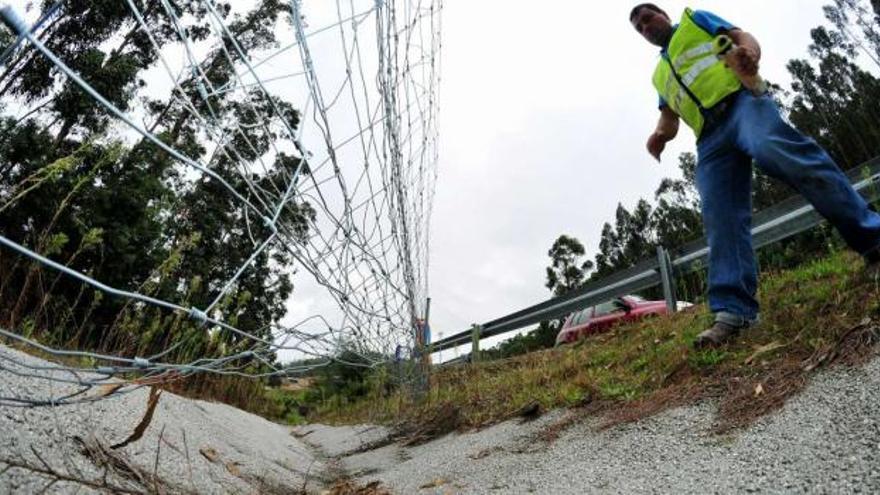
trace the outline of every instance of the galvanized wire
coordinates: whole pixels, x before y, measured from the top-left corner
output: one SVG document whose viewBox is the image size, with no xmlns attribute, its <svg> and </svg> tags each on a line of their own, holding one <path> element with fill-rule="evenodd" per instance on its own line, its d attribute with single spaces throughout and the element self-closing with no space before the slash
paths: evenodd
<svg viewBox="0 0 880 495">
<path fill-rule="evenodd" d="M 0 397 L 0 405 L 54 405 L 97 400 L 160 382 L 202 373 L 255 377 L 304 373 L 338 360 L 341 346 L 350 341 L 361 359 L 351 365 L 378 366 L 392 358 L 395 347 L 413 348 L 413 322 L 422 315 L 427 294 L 428 230 L 436 168 L 441 0 L 341 0 L 331 3 L 290 1 L 290 28 L 280 28 L 291 42 L 272 52 L 247 52 L 230 27 L 230 17 L 212 0 L 200 0 L 210 34 L 206 40 L 191 37 L 192 20 L 166 0 L 157 4 L 178 40 L 162 44 L 143 17 L 148 3 L 126 0 L 132 24 L 143 32 L 158 55 L 157 71 L 172 87 L 167 98 L 199 124 L 206 156 L 194 158 L 164 141 L 134 114 L 119 109 L 40 40 L 39 29 L 48 18 L 65 15 L 63 1 L 52 5 L 32 27 L 12 8 L 4 5 L 1 18 L 19 39 L 4 55 L 24 49 L 35 50 L 139 139 L 150 142 L 193 171 L 186 177 L 215 181 L 232 199 L 242 234 L 254 250 L 230 279 L 208 281 L 217 288 L 210 304 L 201 308 L 153 297 L 150 293 L 111 286 L 40 251 L 40 247 L 19 244 L 0 233 L 0 247 L 110 296 L 182 315 L 199 324 L 194 331 L 210 333 L 223 329 L 238 336 L 247 346 L 184 363 L 164 361 L 180 342 L 152 356 L 134 356 L 50 346 L 24 334 L 20 328 L 0 328 L 0 335 L 15 346 L 55 358 L 58 364 L 40 369 L 4 356 L 0 371 L 77 385 L 75 392 L 55 397 Z M 272 253 L 284 253 L 294 260 L 293 266 L 274 268 L 295 274 L 294 283 L 308 279 L 316 289 L 308 297 L 321 300 L 325 311 L 289 324 L 279 321 L 263 322 L 271 337 L 260 337 L 224 320 L 220 305 L 235 292 L 255 260 Z M 284 153 L 299 159 L 295 170 L 283 171 L 284 186 L 257 184 L 253 177 L 268 173 L 267 164 Z M 230 97 L 257 119 L 253 124 L 218 116 L 214 106 L 219 96 Z M 203 68 L 207 52 L 230 70 L 231 78 L 220 86 L 213 83 Z M 315 209 L 304 235 L 283 219 L 305 204 Z M 263 154 L 244 131 L 247 125 L 277 137 Z M 215 161 L 221 158 L 237 166 L 236 181 L 215 170 Z M 296 126 L 278 105 L 283 100 L 304 116 Z M 278 353 L 290 359 L 315 358 L 307 365 L 283 366 Z M 260 373 L 240 364 L 244 361 L 262 363 Z M 294 289 L 290 304 L 295 307 L 302 294 Z M 321 19 L 321 25 L 308 25 L 311 18 Z M 326 45 L 340 45 L 342 50 L 327 50 Z M 97 387 L 114 385 L 107 394 Z M 33 109 L 34 118 L 41 118 L 41 109 Z"/>
</svg>

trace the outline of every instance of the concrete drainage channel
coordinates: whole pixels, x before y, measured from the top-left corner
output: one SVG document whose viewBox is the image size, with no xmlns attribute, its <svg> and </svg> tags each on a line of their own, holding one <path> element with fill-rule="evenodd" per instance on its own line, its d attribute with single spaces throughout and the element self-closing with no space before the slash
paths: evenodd
<svg viewBox="0 0 880 495">
<path fill-rule="evenodd" d="M 325 467 L 325 478 L 336 480 L 330 491 L 334 495 L 382 495 L 389 492 L 378 481 L 364 478 L 376 474 L 387 467 L 403 460 L 396 455 L 403 451 L 393 442 L 391 430 L 381 426 L 361 425 L 336 427 L 314 424 L 292 428 L 292 435 L 311 448 L 316 458 L 321 460 Z"/>
<path fill-rule="evenodd" d="M 170 393 L 163 393 L 156 404 L 153 417 L 140 438 L 122 447 L 111 447 L 128 438 L 144 417 L 150 393 L 147 388 L 91 403 L 64 406 L 27 408 L 0 406 L 0 493 L 108 493 L 322 493 L 333 480 L 325 478 L 326 466 L 309 447 L 290 434 L 289 428 L 226 405 L 183 398 Z M 0 397 L 54 397 L 64 392 L 65 385 L 19 374 L 34 373 L 34 369 L 16 369 L 13 360 L 34 367 L 51 367 L 51 363 L 0 345 Z"/>
<path fill-rule="evenodd" d="M 335 472 L 339 477 L 349 480 L 365 494 L 396 494 L 423 493 L 428 494 L 477 493 L 482 489 L 472 484 L 484 482 L 450 475 L 458 471 L 455 460 L 459 454 L 464 463 L 475 463 L 491 455 L 503 453 L 524 454 L 545 450 L 550 445 L 542 445 L 535 440 L 543 430 L 566 416 L 565 411 L 554 411 L 533 422 L 509 421 L 478 432 L 451 434 L 418 446 L 405 446 L 393 440 L 393 432 L 386 427 L 370 425 L 343 426 L 309 425 L 294 428 L 294 435 L 311 446 L 334 467 Z M 490 482 L 491 493 L 506 493 L 509 486 Z"/>
<path fill-rule="evenodd" d="M 880 491 L 880 361 L 874 360 L 861 369 L 837 368 L 818 376 L 802 394 L 790 400 L 783 410 L 765 418 L 747 430 L 724 436 L 711 433 L 717 408 L 711 402 L 675 409 L 633 424 L 598 431 L 596 419 L 567 420 L 572 411 L 552 411 L 531 422 L 509 421 L 478 431 L 452 434 L 412 447 L 392 442 L 391 432 L 385 427 L 308 425 L 291 429 L 227 406 L 163 394 L 142 437 L 116 450 L 109 447 L 129 437 L 143 416 L 149 393 L 145 390 L 91 404 L 31 409 L 0 407 L 0 493 L 243 493 L 376 494 L 623 493 L 718 493 L 756 491 L 768 493 L 812 492 L 843 493 Z M 50 382 L 15 375 L 5 359 L 0 374 L 0 397 L 49 395 Z M 43 361 L 0 346 L 0 358 L 12 356 L 34 366 L 47 366 Z M 544 433 L 563 423 L 574 423 L 550 443 Z"/>
</svg>

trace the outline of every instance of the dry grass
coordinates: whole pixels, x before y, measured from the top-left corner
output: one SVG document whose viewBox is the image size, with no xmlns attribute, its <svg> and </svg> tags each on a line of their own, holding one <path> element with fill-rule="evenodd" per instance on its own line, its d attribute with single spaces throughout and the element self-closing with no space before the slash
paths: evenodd
<svg viewBox="0 0 880 495">
<path fill-rule="evenodd" d="M 696 351 L 690 346 L 695 335 L 711 323 L 711 316 L 703 306 L 672 316 L 620 327 L 572 346 L 538 352 L 506 360 L 440 370 L 432 378 L 427 400 L 413 404 L 404 391 L 389 397 L 378 391 L 362 400 L 334 409 L 319 410 L 315 421 L 335 423 L 401 422 L 425 428 L 426 418 L 442 418 L 437 433 L 444 433 L 451 428 L 478 428 L 514 417 L 525 407 L 537 403 L 542 410 L 569 407 L 589 415 L 603 412 L 606 426 L 634 420 L 706 397 L 720 399 L 718 431 L 745 426 L 759 417 L 780 408 L 788 398 L 802 390 L 816 369 L 833 364 L 859 364 L 872 354 L 880 332 L 880 288 L 861 273 L 862 263 L 855 255 L 840 253 L 795 270 L 764 275 L 759 294 L 763 309 L 761 324 L 749 330 L 737 343 L 715 350 Z"/>
</svg>

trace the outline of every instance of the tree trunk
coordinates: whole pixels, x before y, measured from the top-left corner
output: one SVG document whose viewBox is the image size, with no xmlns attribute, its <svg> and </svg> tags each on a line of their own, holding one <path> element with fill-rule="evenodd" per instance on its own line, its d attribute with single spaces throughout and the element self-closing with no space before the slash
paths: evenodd
<svg viewBox="0 0 880 495">
<path fill-rule="evenodd" d="M 57 137 L 53 146 L 53 151 L 58 149 L 58 148 L 64 141 L 67 137 L 71 131 L 76 122 L 76 119 L 67 119 L 64 123 Z"/>
</svg>

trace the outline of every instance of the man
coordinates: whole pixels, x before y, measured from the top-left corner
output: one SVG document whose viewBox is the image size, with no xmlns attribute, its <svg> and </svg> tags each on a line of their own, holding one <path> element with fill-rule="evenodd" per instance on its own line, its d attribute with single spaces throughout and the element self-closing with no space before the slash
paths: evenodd
<svg viewBox="0 0 880 495">
<path fill-rule="evenodd" d="M 784 121 L 772 98 L 763 95 L 758 70 L 762 48 L 753 36 L 711 13 L 687 9 L 677 25 L 656 4 L 644 3 L 636 6 L 630 13 L 630 23 L 647 41 L 661 48 L 661 55 L 652 80 L 660 96 L 660 119 L 646 145 L 649 152 L 658 162 L 666 144 L 678 134 L 680 119 L 692 128 L 697 138 L 698 157 L 696 184 L 701 198 L 703 219 L 709 246 L 709 306 L 715 317 L 714 325 L 697 336 L 695 347 L 717 346 L 734 338 L 758 320 L 757 275 L 751 236 L 751 161 L 765 173 L 786 182 L 810 201 L 819 213 L 835 226 L 850 247 L 861 254 L 872 273 L 880 268 L 880 217 L 851 186 L 848 180 L 823 149 Z M 729 37 L 735 46 L 719 58 L 718 39 L 721 34 Z"/>
</svg>

